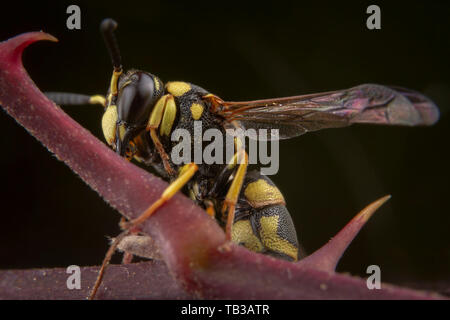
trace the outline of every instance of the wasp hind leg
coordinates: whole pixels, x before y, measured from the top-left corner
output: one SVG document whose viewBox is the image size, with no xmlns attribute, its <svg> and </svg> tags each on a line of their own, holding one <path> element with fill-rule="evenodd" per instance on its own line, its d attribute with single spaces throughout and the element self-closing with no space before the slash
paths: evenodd
<svg viewBox="0 0 450 320">
<path fill-rule="evenodd" d="M 109 263 L 112 257 L 120 243 L 124 238 L 128 236 L 130 232 L 129 230 L 125 230 L 120 234 L 114 240 L 110 246 L 105 256 L 100 269 L 95 283 L 88 298 L 89 300 L 93 300 L 95 297 L 99 287 L 103 279 L 104 274 Z"/>
</svg>

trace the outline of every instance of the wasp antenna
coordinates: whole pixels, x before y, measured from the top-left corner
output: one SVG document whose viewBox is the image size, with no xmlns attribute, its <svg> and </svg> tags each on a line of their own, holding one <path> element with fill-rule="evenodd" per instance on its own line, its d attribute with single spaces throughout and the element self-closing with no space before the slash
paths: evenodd
<svg viewBox="0 0 450 320">
<path fill-rule="evenodd" d="M 44 94 L 51 100 L 55 103 L 59 105 L 80 105 L 95 104 L 99 104 L 105 106 L 106 102 L 105 98 L 100 95 L 92 95 L 92 96 L 80 94 L 73 93 L 57 92 L 45 92 Z"/>
<path fill-rule="evenodd" d="M 77 94 L 73 93 L 57 92 L 45 92 L 44 94 L 51 100 L 57 104 L 62 105 L 78 105 L 89 104 L 90 99 L 90 95 Z"/>
<path fill-rule="evenodd" d="M 117 40 L 114 34 L 114 30 L 116 29 L 118 25 L 116 21 L 110 18 L 108 18 L 103 20 L 100 26 L 100 30 L 103 36 L 106 45 L 108 50 L 111 57 L 112 63 L 115 71 L 118 72 L 122 70 L 122 62 Z"/>
</svg>

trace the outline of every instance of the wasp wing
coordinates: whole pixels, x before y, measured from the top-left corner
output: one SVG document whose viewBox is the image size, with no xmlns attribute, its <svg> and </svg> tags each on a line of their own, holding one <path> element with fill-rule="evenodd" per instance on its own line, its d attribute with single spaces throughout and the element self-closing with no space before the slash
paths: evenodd
<svg viewBox="0 0 450 320">
<path fill-rule="evenodd" d="M 334 128 L 348 126 L 354 123 L 366 123 L 392 125 L 403 125 L 410 126 L 435 124 L 439 117 L 439 111 L 435 104 L 429 99 L 423 95 L 411 90 L 400 88 L 394 88 L 373 84 L 364 84 L 349 89 L 322 93 L 274 99 L 260 100 L 244 102 L 225 102 L 219 113 L 229 122 L 237 121 L 246 129 L 267 129 L 267 135 L 259 133 L 258 139 L 272 140 L 277 139 L 286 139 L 301 135 L 307 132 L 328 128 Z M 278 129 L 278 136 L 274 131 L 269 129 Z"/>
</svg>

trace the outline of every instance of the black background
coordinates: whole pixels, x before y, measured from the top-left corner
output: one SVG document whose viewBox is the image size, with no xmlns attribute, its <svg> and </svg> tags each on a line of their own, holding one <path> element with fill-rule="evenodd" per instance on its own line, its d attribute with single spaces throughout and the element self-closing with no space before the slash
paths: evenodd
<svg viewBox="0 0 450 320">
<path fill-rule="evenodd" d="M 163 81 L 182 80 L 197 84 L 227 100 L 246 100 L 286 96 L 348 88 L 363 83 L 376 83 L 402 86 L 420 91 L 434 100 L 441 110 L 441 119 L 435 127 L 417 128 L 362 126 L 320 131 L 280 143 L 280 171 L 273 179 L 284 194 L 297 227 L 300 240 L 308 252 L 312 252 L 328 241 L 364 206 L 387 193 L 393 198 L 375 215 L 350 246 L 338 267 L 339 271 L 364 276 L 367 265 L 376 264 L 381 267 L 383 281 L 395 283 L 418 283 L 450 279 L 449 157 L 448 146 L 450 94 L 449 65 L 450 6 L 444 1 L 356 2 L 342 3 L 307 1 L 262 3 L 227 2 L 220 5 L 209 2 L 198 3 L 156 2 L 85 2 L 69 1 L 8 3 L 1 4 L 0 37 L 1 41 L 22 32 L 43 30 L 57 37 L 58 43 L 39 43 L 26 50 L 24 64 L 42 91 L 68 91 L 91 94 L 106 92 L 111 74 L 110 61 L 98 30 L 100 20 L 110 16 L 119 22 L 118 37 L 125 67 L 147 70 L 159 76 Z M 5 113 L 0 112 L 0 165 L 2 228 L 0 235 L 0 268 L 65 267 L 69 265 L 98 265 L 107 249 L 107 237 L 118 234 L 119 214 L 107 205 L 87 186 Z M 100 125 L 102 109 L 94 106 L 64 108 L 68 113 L 103 141 Z M 382 30 L 369 31 L 366 27 L 366 7 L 374 3 L 381 7 Z M 81 8 L 82 29 L 71 31 L 66 29 L 66 7 L 77 3 Z"/>
</svg>

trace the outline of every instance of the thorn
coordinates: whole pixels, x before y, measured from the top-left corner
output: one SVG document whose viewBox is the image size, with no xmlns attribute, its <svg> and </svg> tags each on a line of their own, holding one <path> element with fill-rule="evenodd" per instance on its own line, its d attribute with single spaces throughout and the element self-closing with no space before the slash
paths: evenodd
<svg viewBox="0 0 450 320">
<path fill-rule="evenodd" d="M 32 32 L 21 34 L 0 43 L 2 46 L 0 57 L 0 61 L 6 62 L 6 64 L 11 64 L 14 66 L 21 65 L 21 61 L 23 50 L 29 45 L 35 42 L 45 40 L 56 42 L 58 41 L 55 37 L 47 33 L 37 31 L 39 32 Z"/>
<path fill-rule="evenodd" d="M 386 195 L 370 204 L 362 210 L 333 238 L 326 244 L 309 256 L 303 259 L 298 262 L 300 265 L 328 272 L 334 272 L 337 264 L 348 246 L 365 224 L 375 212 L 379 208 L 388 200 L 391 198 L 391 195 Z"/>
<path fill-rule="evenodd" d="M 354 219 L 363 219 L 366 223 L 374 213 L 385 203 L 391 198 L 391 195 L 387 195 L 375 201 L 364 208 Z"/>
</svg>

